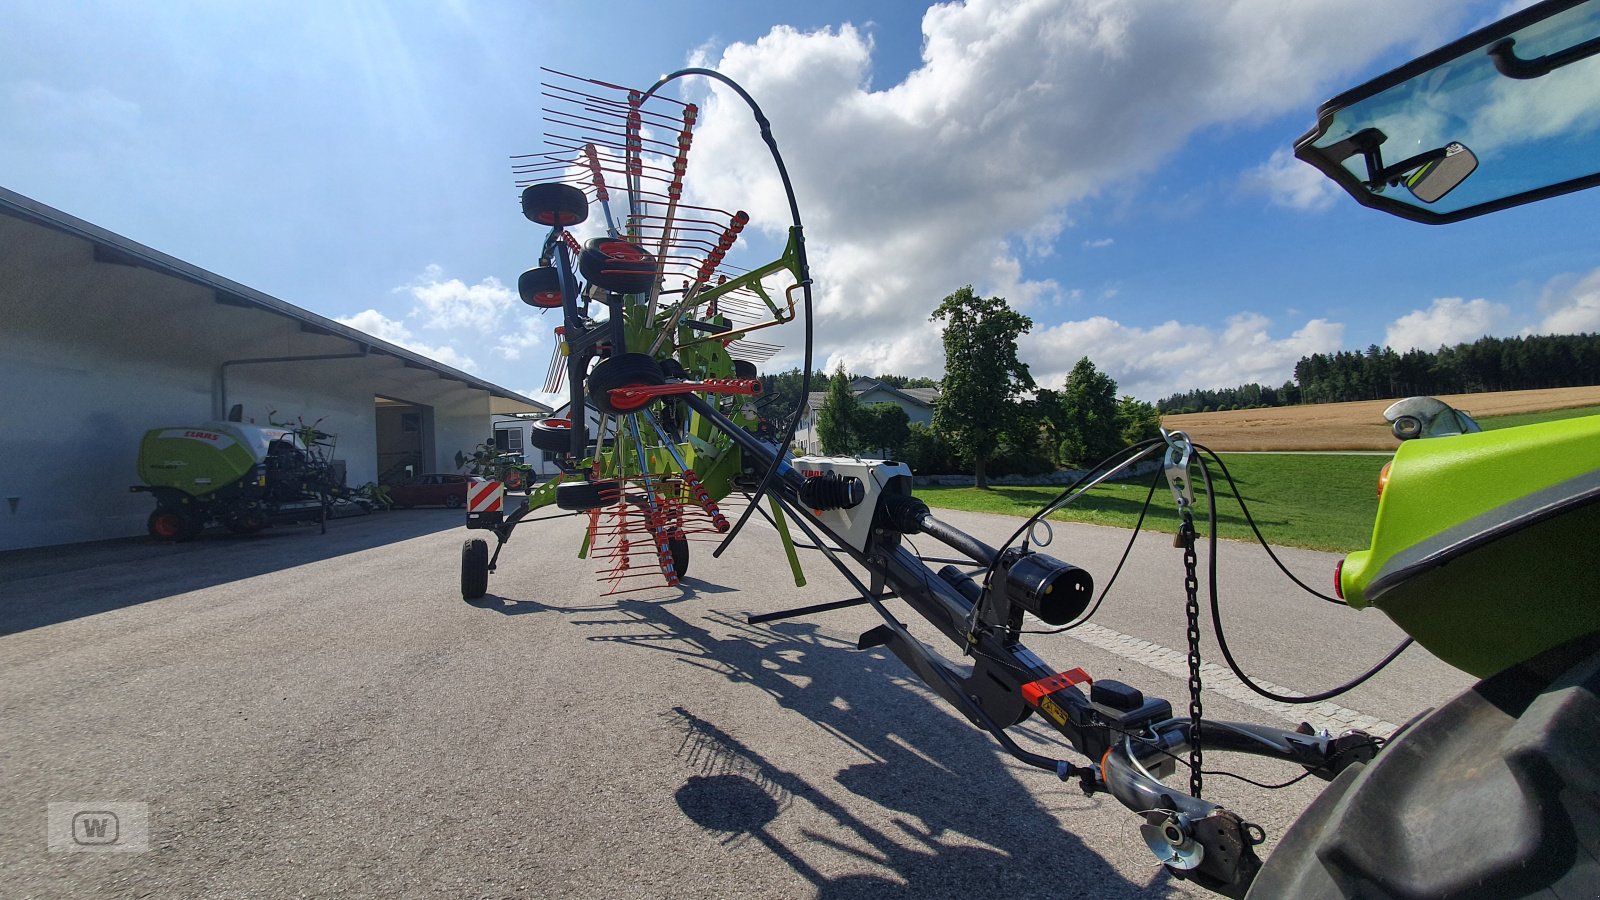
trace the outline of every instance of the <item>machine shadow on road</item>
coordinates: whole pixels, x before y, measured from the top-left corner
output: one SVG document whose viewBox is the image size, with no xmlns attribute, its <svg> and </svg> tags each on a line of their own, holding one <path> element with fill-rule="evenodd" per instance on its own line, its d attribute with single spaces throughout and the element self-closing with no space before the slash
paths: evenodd
<svg viewBox="0 0 1600 900">
<path fill-rule="evenodd" d="M 0 636 L 22 632 L 252 577 L 285 572 L 296 567 L 461 527 L 461 512 L 445 509 L 392 512 L 331 520 L 324 536 L 315 525 L 275 527 L 250 536 L 208 532 L 187 543 L 161 543 L 147 537 L 38 548 L 0 553 Z"/>
<path fill-rule="evenodd" d="M 621 610 L 624 604 L 636 604 L 640 601 L 625 594 L 599 595 L 595 603 L 582 605 L 559 605 L 533 599 L 509 597 L 491 592 L 478 599 L 465 601 L 468 605 L 493 611 L 509 617 L 541 612 L 553 612 L 563 614 L 604 612 Z M 704 594 L 736 593 L 738 589 L 685 576 L 681 581 L 675 593 L 670 588 L 654 585 L 642 591 L 660 595 L 649 600 L 651 604 L 670 604 L 683 602 Z"/>
<path fill-rule="evenodd" d="M 1169 895 L 1173 885 L 1158 869 L 1147 884 L 1133 883 L 1070 832 L 1020 783 L 995 744 L 957 718 L 911 678 L 899 661 L 881 650 L 857 651 L 853 643 L 824 635 L 813 623 L 792 621 L 758 628 L 716 611 L 704 619 L 725 637 L 654 602 L 622 601 L 612 616 L 575 623 L 621 631 L 588 638 L 674 654 L 683 662 L 760 690 L 783 708 L 799 714 L 864 760 L 840 770 L 833 785 L 816 785 L 768 760 L 757 747 L 763 734 L 739 736 L 679 705 L 668 714 L 682 731 L 686 781 L 674 797 L 683 813 L 723 844 L 755 839 L 818 889 L 819 897 L 1057 896 L 1142 897 Z M 822 832 L 771 827 L 799 800 L 839 827 Z M 1091 821 L 1107 798 L 1082 799 L 1075 788 L 1038 773 L 1047 790 L 1058 790 Z M 830 877 L 823 868 L 838 868 L 841 853 L 865 871 Z M 865 810 L 842 791 L 871 804 Z"/>
</svg>

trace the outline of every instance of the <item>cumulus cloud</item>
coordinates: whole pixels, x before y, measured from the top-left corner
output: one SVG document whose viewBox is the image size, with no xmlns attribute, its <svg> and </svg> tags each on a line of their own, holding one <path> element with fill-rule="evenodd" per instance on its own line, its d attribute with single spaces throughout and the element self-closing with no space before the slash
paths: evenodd
<svg viewBox="0 0 1600 900">
<path fill-rule="evenodd" d="M 1544 289 L 1538 306 L 1543 319 L 1530 330 L 1542 334 L 1560 334 L 1600 332 L 1600 267 L 1581 278 L 1569 275 L 1554 279 Z"/>
<path fill-rule="evenodd" d="M 1505 306 L 1481 298 L 1468 301 L 1461 298 L 1435 298 L 1427 310 L 1416 310 L 1392 322 L 1386 331 L 1385 344 L 1400 353 L 1413 349 L 1435 350 L 1441 346 L 1451 346 L 1465 342 L 1469 343 L 1487 335 L 1502 334 L 1510 316 L 1510 310 Z"/>
<path fill-rule="evenodd" d="M 461 353 L 448 344 L 433 346 L 417 340 L 402 321 L 389 318 L 377 310 L 370 308 L 351 316 L 336 318 L 335 321 L 462 371 L 470 371 L 477 365 L 472 358 Z"/>
<path fill-rule="evenodd" d="M 395 290 L 410 294 L 417 303 L 417 312 L 424 320 L 424 327 L 438 329 L 469 328 L 488 333 L 498 328 L 503 314 L 511 308 L 516 298 L 514 293 L 493 276 L 485 278 L 477 284 L 469 286 L 457 278 L 444 279 L 442 269 L 437 265 L 429 265 L 414 283 Z"/>
<path fill-rule="evenodd" d="M 1333 182 L 1319 171 L 1295 158 L 1290 150 L 1280 148 L 1266 162 L 1245 174 L 1242 181 L 1244 188 L 1252 192 L 1265 194 L 1273 204 L 1289 208 L 1310 211 L 1321 211 L 1329 208 L 1336 202 L 1340 192 Z"/>
<path fill-rule="evenodd" d="M 941 298 L 965 283 L 1024 309 L 1061 303 L 1062 287 L 1030 277 L 1022 259 L 1038 257 L 1068 224 L 1072 205 L 1152 171 L 1202 129 L 1246 125 L 1311 106 L 1334 83 L 1387 47 L 1437 27 L 1434 5 L 1412 0 L 1385 7 L 1385 28 L 1371 29 L 1337 0 L 1308 0 L 1290 7 L 1268 0 L 1196 4 L 1173 0 L 1128 3 L 1111 0 L 970 0 L 933 6 L 924 14 L 922 63 L 897 84 L 872 89 L 872 39 L 852 25 L 806 33 L 781 25 L 753 43 L 732 43 L 715 59 L 703 50 L 690 60 L 731 75 L 761 101 L 786 160 L 805 220 L 817 293 L 819 353 L 859 370 L 936 374 L 943 366 L 938 332 L 924 320 Z M 703 111 L 686 186 L 697 203 L 745 208 L 769 238 L 780 237 L 789 217 L 781 185 L 742 103 L 721 88 L 696 88 Z M 1276 193 L 1314 203 L 1306 189 Z"/>
<path fill-rule="evenodd" d="M 1118 382 L 1120 392 L 1151 400 L 1192 388 L 1230 387 L 1255 382 L 1274 386 L 1292 378 L 1294 364 L 1306 354 L 1339 350 L 1344 336 L 1344 325 L 1314 318 L 1284 338 L 1272 337 L 1270 319 L 1251 312 L 1231 317 L 1221 329 L 1170 321 L 1148 328 L 1130 326 L 1099 316 L 1049 327 L 1022 338 L 1018 346 L 1037 383 L 1043 387 L 1061 388 L 1073 365 L 1085 355 Z"/>
</svg>

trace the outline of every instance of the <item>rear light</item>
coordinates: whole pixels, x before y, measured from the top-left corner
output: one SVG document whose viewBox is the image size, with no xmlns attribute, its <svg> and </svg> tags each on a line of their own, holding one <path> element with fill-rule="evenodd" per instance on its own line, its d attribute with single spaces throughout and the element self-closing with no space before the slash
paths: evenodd
<svg viewBox="0 0 1600 900">
<path fill-rule="evenodd" d="M 1384 464 L 1381 470 L 1378 478 L 1377 497 L 1381 498 L 1390 478 L 1393 461 L 1392 460 Z"/>
<path fill-rule="evenodd" d="M 1341 600 L 1345 599 L 1342 590 L 1342 570 L 1345 560 L 1341 559 L 1336 564 L 1334 575 L 1334 591 L 1336 596 Z"/>
</svg>

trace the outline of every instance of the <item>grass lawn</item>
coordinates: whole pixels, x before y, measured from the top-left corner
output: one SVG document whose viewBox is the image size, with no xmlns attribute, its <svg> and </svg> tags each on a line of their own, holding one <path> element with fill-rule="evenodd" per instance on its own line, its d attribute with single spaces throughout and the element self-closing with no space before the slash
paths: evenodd
<svg viewBox="0 0 1600 900">
<path fill-rule="evenodd" d="M 1485 431 L 1538 423 L 1600 414 L 1600 406 L 1581 407 L 1484 418 L 1477 421 Z"/>
<path fill-rule="evenodd" d="M 1377 477 L 1388 456 L 1319 454 L 1222 454 L 1222 458 L 1233 476 L 1253 518 L 1270 543 L 1333 551 L 1349 551 L 1368 546 L 1377 507 Z M 932 507 L 1028 517 L 1058 495 L 1058 487 L 1001 487 L 982 491 L 968 487 L 918 486 L 915 493 Z M 1137 482 L 1102 485 L 1050 518 L 1132 528 L 1149 491 L 1149 478 Z M 1218 496 L 1219 536 L 1232 539 L 1255 540 L 1223 476 L 1213 465 L 1212 475 Z M 1161 476 L 1144 527 L 1174 534 L 1178 522 L 1171 493 Z M 1196 484 L 1198 524 L 1204 534 L 1206 515 L 1203 484 Z"/>
</svg>

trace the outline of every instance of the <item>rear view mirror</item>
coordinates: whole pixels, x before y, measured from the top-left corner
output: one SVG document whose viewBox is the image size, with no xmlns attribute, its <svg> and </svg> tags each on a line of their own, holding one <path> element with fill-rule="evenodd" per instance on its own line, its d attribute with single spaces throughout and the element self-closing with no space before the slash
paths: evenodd
<svg viewBox="0 0 1600 900">
<path fill-rule="evenodd" d="M 1478 161 L 1470 149 L 1459 143 L 1452 143 L 1445 148 L 1442 157 L 1426 164 L 1407 179 L 1405 183 L 1412 195 L 1422 202 L 1432 204 L 1439 200 L 1460 184 L 1477 169 Z"/>
</svg>

